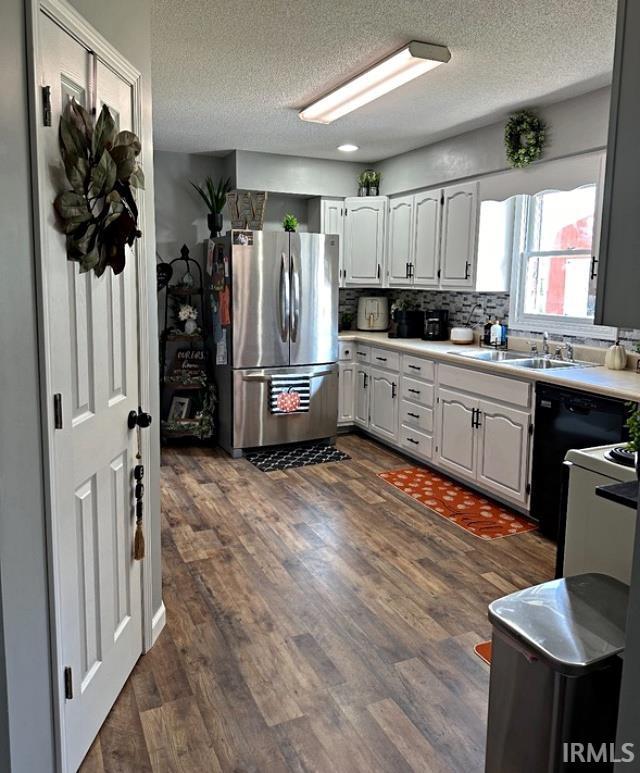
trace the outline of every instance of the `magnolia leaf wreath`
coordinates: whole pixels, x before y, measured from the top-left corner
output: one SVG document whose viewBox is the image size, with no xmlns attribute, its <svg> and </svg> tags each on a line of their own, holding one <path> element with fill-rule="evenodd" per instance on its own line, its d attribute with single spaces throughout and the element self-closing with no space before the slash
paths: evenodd
<svg viewBox="0 0 640 773">
<path fill-rule="evenodd" d="M 80 272 L 92 270 L 100 277 L 110 265 L 115 275 L 123 271 L 125 264 L 125 245 L 131 246 L 142 235 L 137 226 L 138 210 L 132 188 L 144 189 L 144 174 L 137 160 L 141 150 L 141 143 L 136 135 L 129 131 L 117 132 L 113 118 L 107 106 L 103 107 L 94 127 L 89 113 L 74 99 L 70 99 L 61 115 L 59 131 L 59 146 L 67 180 L 72 190 L 66 190 L 56 197 L 54 205 L 66 237 L 67 259 L 80 263 Z"/>
<path fill-rule="evenodd" d="M 511 166 L 517 168 L 522 168 L 537 160 L 541 156 L 545 141 L 545 123 L 533 113 L 527 110 L 523 110 L 512 114 L 505 125 L 505 145 L 507 158 Z"/>
</svg>

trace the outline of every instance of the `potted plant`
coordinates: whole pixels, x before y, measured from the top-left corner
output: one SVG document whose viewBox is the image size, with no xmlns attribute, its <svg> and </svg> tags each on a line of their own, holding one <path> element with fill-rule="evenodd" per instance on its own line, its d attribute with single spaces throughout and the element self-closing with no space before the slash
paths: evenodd
<svg viewBox="0 0 640 773">
<path fill-rule="evenodd" d="M 350 312 L 343 312 L 340 318 L 340 330 L 347 331 L 352 329 L 353 317 L 354 315 Z"/>
<path fill-rule="evenodd" d="M 368 196 L 368 190 L 369 176 L 372 170 L 364 170 L 357 176 L 358 188 L 358 196 L 363 197 Z"/>
<path fill-rule="evenodd" d="M 201 186 L 191 181 L 191 184 L 201 197 L 205 203 L 209 211 L 207 218 L 207 222 L 212 238 L 219 235 L 223 226 L 223 212 L 227 199 L 227 195 L 231 189 L 231 182 L 230 178 L 218 180 L 218 184 L 214 184 L 212 177 L 210 176 L 205 179 L 204 186 Z"/>
<path fill-rule="evenodd" d="M 628 449 L 636 453 L 636 472 L 640 480 L 640 403 L 630 402 L 627 405 L 629 409 L 629 414 L 626 422 L 626 426 L 629 431 Z"/>
<path fill-rule="evenodd" d="M 368 188 L 368 195 L 373 196 L 379 195 L 380 184 L 382 175 L 380 172 L 370 171 L 369 175 Z"/>
<path fill-rule="evenodd" d="M 299 224 L 297 218 L 292 214 L 289 213 L 284 216 L 282 223 L 285 232 L 296 232 Z"/>
<path fill-rule="evenodd" d="M 419 309 L 419 303 L 407 296 L 402 296 L 394 302 L 391 308 L 391 326 L 390 337 L 407 338 L 421 337 L 424 331 L 424 312 Z"/>
</svg>

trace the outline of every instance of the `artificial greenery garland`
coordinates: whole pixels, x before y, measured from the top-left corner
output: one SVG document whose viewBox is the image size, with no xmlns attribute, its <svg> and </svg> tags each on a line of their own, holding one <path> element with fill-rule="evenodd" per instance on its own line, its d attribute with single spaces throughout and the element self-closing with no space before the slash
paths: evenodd
<svg viewBox="0 0 640 773">
<path fill-rule="evenodd" d="M 545 141 L 545 123 L 531 111 L 523 110 L 512 114 L 505 125 L 505 145 L 507 158 L 511 166 L 517 168 L 526 167 L 541 156 Z"/>
<path fill-rule="evenodd" d="M 59 146 L 67 180 L 72 189 L 59 193 L 54 202 L 66 240 L 68 259 L 79 262 L 81 273 L 93 269 L 99 277 L 109 264 L 116 275 L 125 268 L 125 245 L 131 246 L 141 234 L 137 227 L 138 211 L 132 188 L 144 188 L 144 176 L 137 159 L 142 147 L 138 137 L 131 131 L 118 132 L 108 107 L 104 106 L 94 126 L 89 113 L 72 98 L 61 115 L 59 131 Z"/>
</svg>

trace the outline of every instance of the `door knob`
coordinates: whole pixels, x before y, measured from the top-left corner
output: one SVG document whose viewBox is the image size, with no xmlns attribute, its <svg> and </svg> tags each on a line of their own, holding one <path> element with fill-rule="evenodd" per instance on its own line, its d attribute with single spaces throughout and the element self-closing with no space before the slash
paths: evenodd
<svg viewBox="0 0 640 773">
<path fill-rule="evenodd" d="M 133 410 L 128 413 L 128 428 L 132 429 L 137 426 L 141 428 L 148 428 L 152 422 L 152 416 L 148 413 L 142 411 L 141 407 L 139 407 L 138 411 Z"/>
</svg>

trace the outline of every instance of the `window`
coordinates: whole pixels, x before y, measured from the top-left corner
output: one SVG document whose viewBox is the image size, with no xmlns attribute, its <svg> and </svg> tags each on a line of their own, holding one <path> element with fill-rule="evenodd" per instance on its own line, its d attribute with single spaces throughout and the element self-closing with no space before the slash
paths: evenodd
<svg viewBox="0 0 640 773">
<path fill-rule="evenodd" d="M 590 184 L 568 191 L 550 190 L 522 197 L 519 219 L 520 228 L 516 240 L 516 267 L 512 297 L 512 327 L 535 331 L 547 329 L 569 334 L 591 333 L 596 335 L 593 325 L 596 287 L 593 257 L 593 247 L 597 205 L 597 185 Z M 608 336 L 607 329 L 597 328 L 597 336 Z"/>
</svg>

